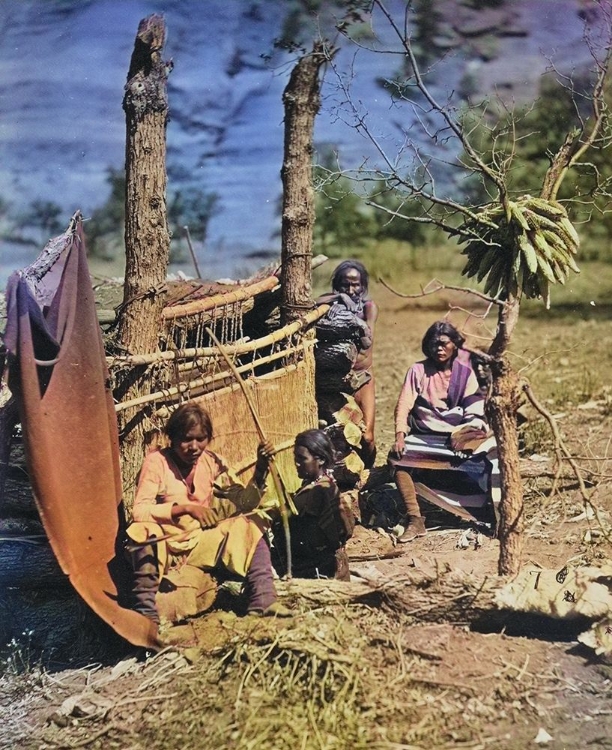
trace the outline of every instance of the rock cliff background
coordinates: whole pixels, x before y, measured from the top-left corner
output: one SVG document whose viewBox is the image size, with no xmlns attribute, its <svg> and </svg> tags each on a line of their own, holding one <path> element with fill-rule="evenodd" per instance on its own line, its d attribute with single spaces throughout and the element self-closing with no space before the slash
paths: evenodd
<svg viewBox="0 0 612 750">
<path fill-rule="evenodd" d="M 123 87 L 139 20 L 152 12 L 165 13 L 169 36 L 164 56 L 175 61 L 168 85 L 171 115 L 167 134 L 169 185 L 174 190 L 198 189 L 218 195 L 201 264 L 212 277 L 238 273 L 280 247 L 278 212 L 283 133 L 282 92 L 297 53 L 275 48 L 275 41 L 290 32 L 305 40 L 317 25 L 304 0 L 8 0 L 0 3 L 0 94 L 3 112 L 0 127 L 0 213 L 22 216 L 32 201 L 51 201 L 62 207 L 62 225 L 79 207 L 86 216 L 105 201 L 109 193 L 108 168 L 122 169 L 124 145 Z M 443 56 L 432 77 L 433 90 L 441 96 L 453 90 L 474 98 L 500 93 L 507 101 L 524 102 L 537 96 L 539 78 L 552 61 L 566 73 L 587 63 L 587 51 L 583 42 L 584 22 L 597 23 L 595 0 L 510 0 L 485 3 L 466 0 L 432 0 L 430 5 L 436 20 L 435 53 Z M 352 69 L 352 96 L 366 108 L 369 120 L 392 154 L 397 151 L 410 124 L 408 111 L 393 104 L 389 90 L 381 84 L 398 73 L 402 59 L 350 48 L 341 36 L 337 67 L 346 73 Z M 316 131 L 316 144 L 336 149 L 345 167 L 377 158 L 369 144 L 337 107 L 340 99 L 335 72 L 328 69 Z M 0 247 L 0 284 L 4 284 L 9 272 L 31 261 L 41 248 L 5 239 Z M 405 6 L 403 0 L 389 0 L 388 7 L 399 14 Z"/>
</svg>

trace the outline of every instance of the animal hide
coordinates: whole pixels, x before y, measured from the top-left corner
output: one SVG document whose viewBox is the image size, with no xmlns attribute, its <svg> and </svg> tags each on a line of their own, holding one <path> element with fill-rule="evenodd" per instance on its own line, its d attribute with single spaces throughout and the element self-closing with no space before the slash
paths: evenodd
<svg viewBox="0 0 612 750">
<path fill-rule="evenodd" d="M 33 265 L 12 275 L 7 286 L 7 326 L 4 339 L 8 350 L 9 385 L 18 402 L 28 467 L 36 503 L 52 548 L 62 570 L 85 602 L 120 635 L 135 645 L 153 648 L 158 645 L 156 628 L 147 618 L 122 606 L 120 576 L 125 570 L 120 544 L 120 533 L 123 522 L 122 496 L 116 419 L 87 263 L 80 214 L 76 214 L 67 232 L 49 243 Z"/>
</svg>

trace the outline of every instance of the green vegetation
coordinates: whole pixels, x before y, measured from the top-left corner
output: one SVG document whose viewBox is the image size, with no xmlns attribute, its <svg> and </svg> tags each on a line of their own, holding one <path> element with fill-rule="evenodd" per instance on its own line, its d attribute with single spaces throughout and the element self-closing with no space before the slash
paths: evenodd
<svg viewBox="0 0 612 750">
<path fill-rule="evenodd" d="M 315 186 L 317 190 L 317 222 L 315 228 L 315 249 L 332 257 L 344 256 L 348 247 L 362 259 L 370 255 L 379 267 L 408 265 L 412 270 L 419 267 L 419 249 L 440 245 L 443 236 L 434 227 L 403 219 L 432 213 L 431 207 L 424 206 L 421 199 L 402 194 L 402 187 L 381 182 L 366 195 L 361 185 L 343 176 L 338 155 L 328 148 L 320 157 L 320 163 L 315 168 Z M 571 89 L 552 76 L 543 77 L 539 99 L 528 107 L 512 112 L 494 107 L 491 102 L 464 111 L 463 124 L 477 151 L 491 167 L 503 173 L 511 195 L 518 197 L 525 194 L 539 195 L 552 153 L 558 149 L 569 133 L 592 116 L 592 79 L 586 74 L 574 79 Z M 595 144 L 587 159 L 566 175 L 558 198 L 570 211 L 570 217 L 580 235 L 581 245 L 577 260 L 580 265 L 587 260 L 612 261 L 612 218 L 611 205 L 612 167 L 607 148 L 608 140 L 603 136 Z M 476 205 L 492 201 L 477 174 L 462 183 L 456 199 Z M 395 256 L 386 261 L 380 256 L 389 251 Z M 612 105 L 612 93 L 607 92 L 606 101 Z M 470 159 L 464 154 L 461 161 L 469 165 Z M 386 240 L 396 240 L 398 244 L 389 244 Z"/>
<path fill-rule="evenodd" d="M 42 245 L 46 244 L 47 240 L 63 230 L 63 223 L 61 220 L 62 210 L 60 206 L 54 202 L 42 200 L 33 200 L 26 212 L 19 218 L 22 225 L 33 227 L 39 230 Z"/>
<path fill-rule="evenodd" d="M 440 242 L 440 232 L 431 225 L 407 221 L 403 217 L 422 215 L 422 208 L 420 199 L 404 197 L 382 181 L 374 186 L 368 194 L 364 192 L 359 193 L 355 182 L 341 173 L 338 154 L 331 146 L 322 148 L 318 164 L 314 166 L 313 177 L 316 194 L 316 220 L 314 232 L 314 251 L 333 258 L 343 256 L 349 248 L 359 257 L 371 256 L 379 259 L 382 274 L 388 262 L 400 267 L 408 263 L 411 268 L 421 267 L 421 261 L 418 257 L 417 248 L 429 247 Z M 440 263 L 435 260 L 434 265 L 439 267 Z M 387 260 L 381 254 L 390 256 Z"/>
<path fill-rule="evenodd" d="M 38 246 L 44 246 L 49 239 L 63 230 L 64 226 L 61 207 L 53 201 L 35 199 L 22 211 L 16 211 L 9 201 L 0 196 L 0 239 L 19 244 Z"/>
<path fill-rule="evenodd" d="M 40 672 L 41 668 L 41 656 L 32 645 L 32 641 L 33 631 L 24 631 L 19 638 L 12 638 L 10 642 L 4 646 L 0 655 L 0 677 L 8 675 L 16 675 L 21 674 L 30 676 L 35 672 Z"/>
<path fill-rule="evenodd" d="M 123 241 L 125 226 L 125 176 L 124 171 L 109 167 L 107 171 L 107 183 L 110 188 L 110 193 L 105 203 L 93 211 L 91 218 L 86 222 L 85 227 L 88 249 L 91 256 L 108 261 L 123 253 Z"/>
<path fill-rule="evenodd" d="M 187 248 L 184 230 L 185 225 L 189 227 L 191 237 L 196 241 L 205 242 L 209 221 L 218 209 L 218 194 L 207 191 L 198 186 L 188 186 L 168 191 L 167 204 L 168 221 L 171 238 L 170 263 L 175 263 L 185 261 Z M 89 251 L 92 256 L 105 260 L 111 260 L 123 254 L 123 238 L 125 226 L 125 176 L 122 170 L 108 169 L 107 180 L 111 191 L 105 203 L 93 212 L 91 219 L 86 226 Z"/>
<path fill-rule="evenodd" d="M 499 169 L 513 162 L 506 174 L 508 189 L 514 195 L 539 194 L 552 155 L 564 142 L 568 133 L 579 134 L 587 118 L 592 117 L 592 81 L 589 76 L 575 77 L 571 88 L 552 75 L 542 78 L 539 98 L 530 106 L 513 112 L 498 112 L 489 101 L 482 108 L 465 111 L 464 126 L 471 132 L 479 152 L 485 154 L 485 161 Z M 605 136 L 599 138 L 589 152 L 588 159 L 577 165 L 565 176 L 558 200 L 565 203 L 581 237 L 580 259 L 612 261 L 612 216 L 611 207 L 612 165 L 608 151 L 609 141 Z M 464 188 L 464 197 L 471 202 L 485 203 L 491 200 L 479 181 L 475 179 L 467 182 Z M 612 104 L 612 89 L 608 88 L 605 101 L 608 107 Z"/>
<path fill-rule="evenodd" d="M 284 17 L 280 35 L 274 41 L 274 48 L 293 52 L 299 51 L 303 53 L 311 47 L 312 39 L 320 34 L 325 37 L 334 37 L 336 29 L 356 40 L 361 40 L 372 37 L 371 28 L 364 17 L 369 11 L 371 0 L 286 0 L 287 10 Z M 269 59 L 271 55 L 263 56 Z"/>
<path fill-rule="evenodd" d="M 337 154 L 330 148 L 324 148 L 322 152 L 320 163 L 314 167 L 313 174 L 314 185 L 317 192 L 315 204 L 316 218 L 314 233 L 314 250 L 334 258 L 348 247 L 364 247 L 375 234 L 375 222 L 370 211 L 361 197 L 356 194 L 353 183 L 338 171 L 337 162 Z"/>
</svg>

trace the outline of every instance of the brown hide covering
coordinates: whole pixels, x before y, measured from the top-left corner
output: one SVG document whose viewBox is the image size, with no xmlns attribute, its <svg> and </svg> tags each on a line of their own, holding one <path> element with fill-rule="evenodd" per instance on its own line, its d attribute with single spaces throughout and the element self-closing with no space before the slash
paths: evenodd
<svg viewBox="0 0 612 750">
<path fill-rule="evenodd" d="M 80 217 L 77 213 L 67 233 L 49 244 L 45 251 L 54 243 L 59 255 L 43 272 L 33 266 L 10 276 L 7 292 L 8 319 L 5 342 L 9 351 L 9 384 L 19 403 L 27 461 L 36 502 L 52 548 L 62 569 L 85 602 L 118 633 L 134 645 L 155 648 L 159 646 L 156 627 L 145 617 L 119 605 L 117 572 L 122 568 L 118 540 L 120 525 L 123 521 L 117 427 L 101 336 L 87 264 Z M 44 283 L 53 285 L 45 290 Z"/>
</svg>

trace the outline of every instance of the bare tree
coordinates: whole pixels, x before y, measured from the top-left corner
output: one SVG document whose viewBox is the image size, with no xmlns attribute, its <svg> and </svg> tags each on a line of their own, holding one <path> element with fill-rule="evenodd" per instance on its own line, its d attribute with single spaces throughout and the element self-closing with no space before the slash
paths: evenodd
<svg viewBox="0 0 612 750">
<path fill-rule="evenodd" d="M 485 355 L 491 368 L 492 382 L 486 410 L 498 443 L 502 492 L 498 534 L 500 541 L 499 574 L 514 574 L 519 570 L 523 535 L 523 492 L 520 474 L 516 417 L 521 383 L 506 354 L 519 316 L 521 300 L 529 296 L 543 299 L 549 305 L 549 284 L 565 283 L 570 272 L 577 270 L 574 257 L 580 241 L 563 205 L 556 200 L 564 178 L 572 168 L 580 164 L 588 150 L 608 146 L 612 133 L 604 100 L 604 83 L 610 66 L 612 25 L 609 9 L 602 4 L 600 21 L 605 21 L 607 35 L 599 37 L 599 44 L 587 39 L 595 65 L 595 82 L 590 96 L 591 116 L 581 120 L 580 127 L 571 131 L 550 158 L 550 164 L 537 198 L 509 190 L 509 176 L 515 155 L 513 148 L 503 150 L 494 143 L 490 158 L 480 149 L 470 113 L 452 94 L 438 101 L 419 66 L 411 36 L 411 2 L 406 5 L 405 15 L 398 19 L 381 0 L 373 0 L 371 22 L 375 42 L 367 46 L 362 42 L 350 42 L 375 53 L 399 55 L 405 75 L 400 85 L 395 81 L 397 99 L 412 105 L 415 125 L 423 139 L 418 141 L 413 130 L 405 129 L 403 146 L 392 155 L 369 121 L 367 107 L 353 97 L 350 82 L 337 70 L 342 111 L 373 146 L 380 166 L 372 167 L 367 162 L 351 174 L 356 180 L 382 182 L 407 201 L 418 201 L 420 212 L 391 209 L 371 198 L 369 204 L 388 214 L 390 218 L 436 225 L 447 235 L 467 244 L 463 252 L 469 257 L 463 274 L 484 282 L 484 293 L 477 293 L 497 309 L 497 325 L 491 346 Z M 469 204 L 445 195 L 439 187 L 440 169 L 450 167 L 451 143 L 460 160 L 451 166 L 467 176 L 479 179 L 489 200 L 486 204 Z M 392 46 L 378 44 L 380 38 L 395 40 Z M 406 168 L 405 155 L 411 155 L 411 169 Z"/>
<path fill-rule="evenodd" d="M 126 224 L 125 228 L 126 264 L 123 302 L 118 319 L 117 342 L 121 349 L 132 354 L 154 351 L 158 344 L 162 310 L 164 306 L 169 249 L 169 237 L 166 212 L 166 126 L 168 114 L 167 91 L 168 64 L 161 57 L 165 41 L 165 22 L 162 16 L 152 15 L 140 21 L 128 74 L 123 105 L 126 115 Z M 136 409 L 129 409 L 119 415 L 125 490 L 128 503 L 132 492 L 135 478 L 142 459 L 143 435 L 143 415 Z M 142 394 L 143 370 L 133 367 L 117 385 L 116 391 L 122 398 L 129 399 Z"/>
<path fill-rule="evenodd" d="M 314 222 L 315 216 L 312 166 L 314 121 L 320 106 L 320 69 L 329 56 L 323 43 L 316 43 L 311 53 L 302 56 L 294 67 L 283 95 L 285 114 L 284 158 L 281 173 L 283 185 L 282 220 L 282 267 L 281 276 L 282 290 L 281 313 L 283 325 L 290 322 L 313 306 L 311 291 L 311 270 Z"/>
</svg>

